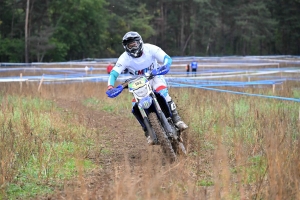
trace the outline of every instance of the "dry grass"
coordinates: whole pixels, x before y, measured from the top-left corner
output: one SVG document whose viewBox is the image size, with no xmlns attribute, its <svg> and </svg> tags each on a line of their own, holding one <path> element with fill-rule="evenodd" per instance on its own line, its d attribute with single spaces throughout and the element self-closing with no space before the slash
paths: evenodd
<svg viewBox="0 0 300 200">
<path fill-rule="evenodd" d="M 21 90 L 19 83 L 1 83 L 2 93 L 1 92 L 0 145 L 1 150 L 0 181 L 2 198 L 18 198 L 8 192 L 14 184 L 28 193 L 19 198 L 78 199 L 226 199 L 299 199 L 300 162 L 299 135 L 300 122 L 299 103 L 239 95 L 189 88 L 171 88 L 170 93 L 177 103 L 182 117 L 190 125 L 186 136 L 189 155 L 180 159 L 176 164 L 168 165 L 162 161 L 159 148 L 145 146 L 145 139 L 141 132 L 137 122 L 130 115 L 130 96 L 125 93 L 113 100 L 105 97 L 105 83 L 87 83 L 45 84 L 37 91 L 38 83 L 24 83 Z M 277 88 L 274 95 L 292 97 L 299 94 L 299 82 L 285 82 L 283 87 Z M 273 94 L 273 87 L 263 89 L 251 88 L 240 88 L 234 90 L 258 94 Z M 28 182 L 33 181 L 40 187 L 36 197 L 21 177 L 26 177 Z M 69 163 L 69 159 L 74 159 L 74 169 L 59 167 Z M 68 148 L 73 147 L 75 151 L 65 150 L 65 142 L 73 143 Z M 36 178 L 28 171 L 27 166 L 34 167 Z M 60 177 L 56 176 L 59 170 L 68 170 Z M 30 164 L 34 155 L 37 161 L 35 165 Z M 85 161 L 91 161 L 90 167 L 85 167 Z M 24 101 L 32 102 L 24 106 Z M 45 169 L 54 171 L 46 173 Z M 35 100 L 40 104 L 34 105 Z M 79 108 L 78 101 L 83 109 Z M 18 112 L 20 117 L 16 117 Z"/>
</svg>

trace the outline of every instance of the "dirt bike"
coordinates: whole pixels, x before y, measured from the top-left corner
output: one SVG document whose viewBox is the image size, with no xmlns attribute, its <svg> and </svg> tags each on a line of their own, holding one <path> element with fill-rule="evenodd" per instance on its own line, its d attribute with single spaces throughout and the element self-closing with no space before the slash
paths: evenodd
<svg viewBox="0 0 300 200">
<path fill-rule="evenodd" d="M 142 75 L 138 75 L 130 78 L 120 85 L 115 88 L 111 89 L 110 94 L 112 94 L 107 97 L 113 98 L 119 95 L 125 88 L 129 90 L 129 92 L 133 94 L 136 103 L 133 105 L 132 112 L 136 117 L 142 126 L 146 128 L 149 135 L 154 142 L 154 145 L 160 145 L 165 155 L 170 162 L 174 162 L 177 158 L 180 152 L 187 153 L 185 148 L 183 142 L 181 135 L 181 131 L 176 127 L 171 118 L 172 114 L 167 102 L 164 97 L 157 92 L 155 92 L 151 86 L 150 81 L 155 75 L 145 73 L 147 74 Z"/>
</svg>

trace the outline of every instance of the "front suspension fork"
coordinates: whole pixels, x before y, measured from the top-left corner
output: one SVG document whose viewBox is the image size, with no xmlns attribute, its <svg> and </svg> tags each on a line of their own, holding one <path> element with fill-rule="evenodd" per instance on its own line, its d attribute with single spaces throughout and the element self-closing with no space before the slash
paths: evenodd
<svg viewBox="0 0 300 200">
<path fill-rule="evenodd" d="M 144 124 L 147 130 L 149 135 L 153 140 L 156 145 L 158 142 L 158 140 L 154 131 L 151 126 L 147 115 L 144 109 L 139 106 L 138 107 L 140 112 L 142 116 Z"/>
<path fill-rule="evenodd" d="M 152 96 L 152 97 L 154 101 L 154 105 L 158 114 L 158 116 L 164 129 L 167 133 L 170 136 L 174 135 L 172 129 L 170 125 L 161 108 L 158 102 L 156 97 L 154 96 Z"/>
</svg>

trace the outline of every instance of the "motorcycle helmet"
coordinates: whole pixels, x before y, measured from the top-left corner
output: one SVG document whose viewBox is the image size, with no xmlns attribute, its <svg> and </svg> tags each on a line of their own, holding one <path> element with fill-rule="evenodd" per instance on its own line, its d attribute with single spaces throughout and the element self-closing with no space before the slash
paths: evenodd
<svg viewBox="0 0 300 200">
<path fill-rule="evenodd" d="M 122 44 L 125 50 L 128 54 L 128 55 L 132 57 L 137 58 L 141 56 L 143 52 L 143 41 L 141 36 L 136 32 L 130 31 L 131 32 L 127 32 L 123 37 Z"/>
</svg>

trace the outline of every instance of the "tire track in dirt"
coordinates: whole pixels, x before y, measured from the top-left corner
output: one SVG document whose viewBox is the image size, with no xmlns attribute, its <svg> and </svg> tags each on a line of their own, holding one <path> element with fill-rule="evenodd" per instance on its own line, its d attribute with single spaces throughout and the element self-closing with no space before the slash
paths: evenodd
<svg viewBox="0 0 300 200">
<path fill-rule="evenodd" d="M 57 190 L 55 194 L 50 196 L 45 197 L 42 199 L 82 199 L 83 195 L 82 191 L 86 191 L 84 195 L 88 199 L 110 199 L 115 197 L 114 191 L 107 188 L 111 188 L 111 184 L 115 185 L 116 180 L 122 180 L 139 177 L 143 174 L 145 170 L 152 170 L 152 172 L 156 172 L 157 164 L 162 162 L 161 151 L 159 146 L 148 146 L 142 128 L 125 119 L 120 119 L 121 116 L 108 113 L 104 111 L 92 109 L 84 106 L 80 100 L 60 99 L 56 99 L 55 102 L 64 112 L 69 112 L 78 117 L 75 117 L 79 122 L 88 124 L 90 128 L 102 129 L 105 128 L 105 131 L 102 136 L 111 145 L 112 153 L 108 155 L 101 155 L 100 159 L 94 158 L 93 155 L 89 158 L 93 159 L 96 164 L 103 166 L 103 169 L 91 171 L 83 177 L 79 177 L 79 179 L 72 180 L 65 183 L 64 188 Z"/>
</svg>

